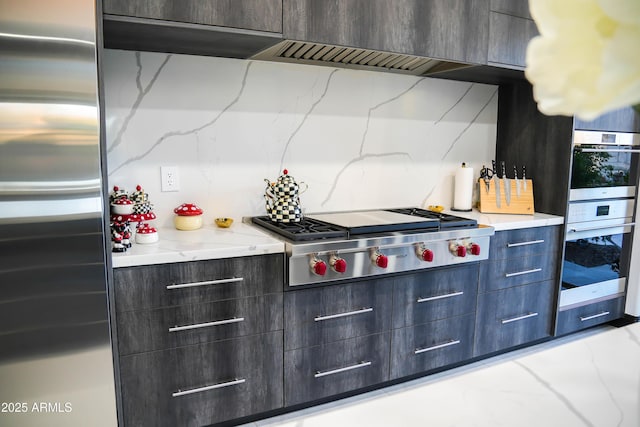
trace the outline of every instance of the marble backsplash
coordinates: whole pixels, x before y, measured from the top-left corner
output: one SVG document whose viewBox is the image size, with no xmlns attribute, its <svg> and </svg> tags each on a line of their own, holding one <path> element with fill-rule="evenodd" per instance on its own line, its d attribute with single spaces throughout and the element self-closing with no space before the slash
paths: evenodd
<svg viewBox="0 0 640 427">
<path fill-rule="evenodd" d="M 315 212 L 439 204 L 450 207 L 453 199 L 453 175 L 463 161 L 474 168 L 476 173 L 495 156 L 498 86 L 348 69 L 157 53 L 106 50 L 104 65 L 108 177 L 110 187 L 117 185 L 131 191 L 140 183 L 148 193 L 158 216 L 157 225 L 170 226 L 173 208 L 184 202 L 195 202 L 204 209 L 207 223 L 220 216 L 239 217 L 264 214 L 264 178 L 274 181 L 285 167 L 297 181 L 305 182 L 309 188 L 300 198 L 305 212 Z M 178 166 L 180 192 L 161 192 L 160 166 Z"/>
</svg>

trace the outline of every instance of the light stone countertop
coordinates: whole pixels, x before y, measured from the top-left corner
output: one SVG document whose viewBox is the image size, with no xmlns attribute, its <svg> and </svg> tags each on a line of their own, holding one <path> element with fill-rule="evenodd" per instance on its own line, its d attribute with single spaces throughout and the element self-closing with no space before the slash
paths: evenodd
<svg viewBox="0 0 640 427">
<path fill-rule="evenodd" d="M 112 264 L 113 268 L 142 265 L 159 264 L 234 257 L 276 253 L 284 253 L 284 243 L 262 232 L 255 227 L 237 220 L 228 228 L 220 228 L 214 225 L 204 225 L 201 229 L 190 231 L 180 231 L 173 228 L 158 228 L 159 241 L 151 244 L 139 244 L 135 243 L 125 253 L 112 253 Z"/>
<path fill-rule="evenodd" d="M 219 228 L 214 225 L 205 225 L 201 229 L 192 231 L 180 231 L 173 228 L 158 228 L 159 242 L 151 244 L 140 244 L 134 243 L 125 253 L 112 253 L 112 264 L 113 268 L 213 259 L 225 258 L 284 252 L 284 244 L 280 241 L 256 227 L 236 220 L 229 229 Z M 563 224 L 565 218 L 557 216 L 539 213 L 527 215 L 485 214 L 475 211 L 469 212 L 444 211 L 454 215 L 475 219 L 478 223 L 494 227 L 496 231 Z"/>
<path fill-rule="evenodd" d="M 556 225 L 560 225 L 564 223 L 564 217 L 540 213 L 535 213 L 531 215 L 501 214 L 493 213 L 482 213 L 475 209 L 471 212 L 445 211 L 445 213 L 467 218 L 474 219 L 480 224 L 488 225 L 494 227 L 495 231 L 502 231 L 516 229 Z"/>
</svg>

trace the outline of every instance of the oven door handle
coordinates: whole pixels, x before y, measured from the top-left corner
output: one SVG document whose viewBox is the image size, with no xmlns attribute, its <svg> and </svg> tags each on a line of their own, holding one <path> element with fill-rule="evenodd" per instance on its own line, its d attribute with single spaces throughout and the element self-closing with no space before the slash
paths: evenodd
<svg viewBox="0 0 640 427">
<path fill-rule="evenodd" d="M 635 153 L 640 153 L 640 149 L 607 149 L 605 148 L 601 149 L 581 148 L 577 148 L 575 149 L 581 152 L 590 153 L 612 152 L 616 152 Z"/>
<path fill-rule="evenodd" d="M 591 231 L 605 229 L 614 228 L 625 227 L 634 226 L 636 222 L 629 222 L 631 223 L 615 224 L 603 225 L 595 227 L 581 228 L 571 228 L 570 227 L 569 232 L 578 232 Z"/>
</svg>

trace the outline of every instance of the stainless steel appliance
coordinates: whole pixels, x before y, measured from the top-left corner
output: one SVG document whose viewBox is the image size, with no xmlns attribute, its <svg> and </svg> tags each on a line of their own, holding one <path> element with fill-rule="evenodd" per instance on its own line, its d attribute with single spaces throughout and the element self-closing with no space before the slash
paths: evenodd
<svg viewBox="0 0 640 427">
<path fill-rule="evenodd" d="M 574 140 L 571 179 L 570 201 L 588 200 L 617 197 L 622 198 L 635 198 L 636 191 L 635 184 L 637 180 L 638 162 L 640 155 L 640 134 L 614 132 L 574 131 Z"/>
<path fill-rule="evenodd" d="M 342 212 L 306 215 L 300 223 L 280 223 L 271 221 L 267 216 L 250 218 L 254 224 L 274 232 L 284 240 L 287 257 L 287 279 L 289 287 L 325 283 L 340 283 L 344 281 L 416 270 L 448 266 L 487 259 L 491 235 L 495 234 L 492 227 L 480 226 L 473 220 L 452 215 L 440 214 L 417 208 L 401 208 L 401 209 Z"/>
<path fill-rule="evenodd" d="M 0 400 L 0 426 L 116 426 L 117 422 L 113 359 L 111 349 L 104 226 L 96 55 L 96 2 L 89 0 L 54 2 L 42 0 L 0 0 Z"/>
<path fill-rule="evenodd" d="M 640 134 L 585 131 L 575 131 L 574 140 L 570 196 L 566 220 L 565 244 L 562 271 L 562 285 L 559 304 L 560 310 L 626 295 L 629 266 L 629 258 L 633 237 L 636 189 L 640 140 Z"/>
</svg>

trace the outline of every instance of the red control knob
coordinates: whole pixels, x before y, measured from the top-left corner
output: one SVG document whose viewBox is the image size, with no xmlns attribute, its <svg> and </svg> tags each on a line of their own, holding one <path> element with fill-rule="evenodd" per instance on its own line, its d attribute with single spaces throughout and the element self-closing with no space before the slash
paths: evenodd
<svg viewBox="0 0 640 427">
<path fill-rule="evenodd" d="M 344 259 L 339 257 L 336 255 L 332 255 L 330 259 L 330 264 L 333 270 L 339 273 L 343 273 L 346 271 L 347 267 L 347 263 Z"/>
<path fill-rule="evenodd" d="M 470 244 L 470 248 L 471 254 L 476 256 L 480 255 L 481 251 L 480 245 L 475 243 Z"/>
<path fill-rule="evenodd" d="M 465 257 L 467 253 L 466 247 L 462 245 L 458 245 L 456 249 L 456 251 L 455 255 L 459 257 Z"/>
<path fill-rule="evenodd" d="M 421 249 L 419 255 L 419 256 L 423 261 L 428 262 L 432 262 L 434 258 L 434 254 L 432 250 L 428 249 Z"/>
<path fill-rule="evenodd" d="M 327 270 L 327 266 L 325 262 L 317 258 L 313 258 L 311 261 L 310 265 L 311 267 L 311 271 L 315 274 L 320 276 L 324 276 L 325 275 Z"/>
<path fill-rule="evenodd" d="M 376 265 L 381 268 L 387 268 L 388 264 L 388 258 L 387 256 L 382 254 L 378 254 L 376 257 L 375 262 Z"/>
</svg>

